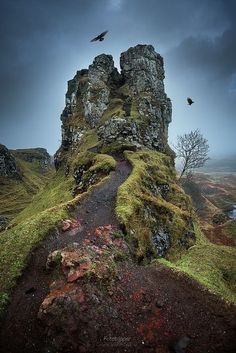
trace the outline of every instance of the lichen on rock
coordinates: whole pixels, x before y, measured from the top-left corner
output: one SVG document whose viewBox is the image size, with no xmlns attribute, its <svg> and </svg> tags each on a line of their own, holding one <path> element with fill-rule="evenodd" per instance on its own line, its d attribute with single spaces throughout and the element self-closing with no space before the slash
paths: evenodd
<svg viewBox="0 0 236 353">
<path fill-rule="evenodd" d="M 68 90 L 66 94 L 66 106 L 61 116 L 62 124 L 62 144 L 55 156 L 55 164 L 58 168 L 65 160 L 65 155 L 69 152 L 80 152 L 84 147 L 84 140 L 87 136 L 91 136 L 86 148 L 97 146 L 98 150 L 116 141 L 121 145 L 127 144 L 139 147 L 145 146 L 149 148 L 164 152 L 168 149 L 168 126 L 171 121 L 171 102 L 164 90 L 164 75 L 163 58 L 157 53 L 151 45 L 138 45 L 121 54 L 120 62 L 121 72 L 116 69 L 111 55 L 102 54 L 96 57 L 87 70 L 78 71 L 74 78 L 68 82 Z"/>
<path fill-rule="evenodd" d="M 18 179 L 20 178 L 20 174 L 17 168 L 16 162 L 14 157 L 10 152 L 4 145 L 0 145 L 0 176 L 5 177 Z"/>
</svg>

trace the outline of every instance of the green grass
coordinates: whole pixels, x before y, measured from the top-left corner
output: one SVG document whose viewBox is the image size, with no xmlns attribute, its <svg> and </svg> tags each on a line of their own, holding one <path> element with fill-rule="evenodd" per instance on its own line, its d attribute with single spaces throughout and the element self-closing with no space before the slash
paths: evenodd
<svg viewBox="0 0 236 353">
<path fill-rule="evenodd" d="M 1 275 L 0 282 L 0 314 L 6 304 L 6 297 L 8 297 L 11 289 L 13 288 L 25 265 L 27 257 L 34 247 L 49 233 L 56 229 L 56 226 L 64 219 L 68 217 L 65 207 L 59 206 L 42 212 L 26 219 L 12 228 L 1 233 L 0 242 L 0 271 Z"/>
<path fill-rule="evenodd" d="M 129 178 L 119 188 L 117 199 L 116 212 L 120 223 L 124 224 L 128 232 L 129 237 L 131 236 L 137 240 L 138 244 L 138 255 L 145 255 L 145 253 L 150 247 L 150 238 L 152 231 L 152 227 L 155 223 L 160 224 L 164 224 L 169 230 L 171 234 L 172 244 L 170 250 L 168 251 L 165 259 L 156 258 L 152 262 L 157 264 L 161 263 L 175 270 L 183 272 L 214 293 L 228 301 L 236 303 L 236 297 L 235 293 L 236 287 L 236 249 L 231 247 L 215 245 L 209 242 L 199 229 L 198 222 L 193 211 L 190 198 L 185 194 L 176 181 L 175 172 L 173 167 L 170 162 L 170 158 L 163 154 L 145 149 L 138 152 L 126 152 L 126 156 L 133 166 L 133 170 Z M 178 243 L 179 238 L 183 232 L 189 229 L 189 224 L 193 224 L 196 240 L 189 244 L 189 249 L 182 249 Z M 165 199 L 151 191 L 150 186 L 163 184 L 168 183 L 172 189 Z M 226 228 L 231 235 L 235 233 L 235 223 L 231 221 L 226 223 Z"/>
<path fill-rule="evenodd" d="M 171 262 L 165 259 L 157 260 L 157 263 L 161 263 L 171 268 L 185 273 L 192 278 L 208 289 L 212 292 L 226 300 L 236 304 L 236 249 L 228 246 L 221 246 L 210 243 L 204 236 L 195 224 L 196 229 L 197 239 L 196 245 L 192 246 L 177 262 Z"/>
<path fill-rule="evenodd" d="M 146 149 L 136 152 L 125 152 L 126 156 L 133 166 L 133 170 L 130 176 L 120 187 L 118 191 L 116 209 L 117 216 L 121 224 L 125 225 L 128 232 L 132 233 L 138 242 L 138 255 L 145 256 L 146 251 L 153 250 L 151 242 L 151 235 L 155 228 L 162 226 L 168 229 L 171 236 L 172 246 L 168 253 L 168 257 L 179 257 L 184 250 L 179 243 L 180 236 L 190 228 L 192 209 L 190 199 L 183 191 L 176 182 L 175 171 L 170 158 L 164 154 Z M 164 199 L 157 188 L 163 185 L 169 185 L 170 191 Z"/>
<path fill-rule="evenodd" d="M 123 117 L 125 116 L 125 112 L 123 109 L 123 100 L 119 98 L 112 98 L 107 108 L 102 117 L 101 121 L 101 125 L 102 125 L 108 120 L 115 116 Z"/>
<path fill-rule="evenodd" d="M 68 205 L 74 206 L 95 187 L 109 178 L 109 172 L 115 168 L 117 162 L 110 156 L 85 152 L 74 157 L 71 166 L 71 175 L 65 176 L 63 167 L 57 171 L 45 187 L 34 197 L 32 201 L 18 216 L 14 218 L 10 225 L 11 228 L 1 233 L 0 240 L 0 313 L 9 301 L 9 295 L 26 264 L 27 258 L 33 248 L 49 234 L 59 227 L 63 219 L 70 217 L 68 213 Z M 103 171 L 96 185 L 92 186 L 84 193 L 73 198 L 71 192 L 72 188 L 76 185 L 72 175 L 75 167 L 81 163 L 87 163 L 90 165 L 89 169 L 90 173 L 95 173 Z"/>
<path fill-rule="evenodd" d="M 83 152 L 88 150 L 89 149 L 98 145 L 98 137 L 95 129 L 89 129 L 91 130 L 87 130 L 85 134 L 82 138 L 79 144 L 79 152 Z"/>
<path fill-rule="evenodd" d="M 17 166 L 20 171 L 22 179 L 18 180 L 13 179 L 4 177 L 0 177 L 0 214 L 10 219 L 11 220 L 23 210 L 31 201 L 33 196 L 42 189 L 49 180 L 53 173 L 51 168 L 47 173 L 43 174 L 39 171 L 39 167 L 37 162 L 31 163 L 16 158 Z"/>
<path fill-rule="evenodd" d="M 29 148 L 27 149 L 21 149 L 13 150 L 9 151 L 14 155 L 14 157 L 18 158 L 22 160 L 22 159 L 27 161 L 28 158 L 35 158 L 39 160 L 41 160 L 45 158 L 45 156 L 48 156 L 46 149 L 42 148 Z"/>
<path fill-rule="evenodd" d="M 52 178 L 50 182 L 46 185 L 44 189 L 40 191 L 37 195 L 35 195 L 32 201 L 27 208 L 22 211 L 14 220 L 14 224 L 18 223 L 25 220 L 26 218 L 31 217 L 47 209 L 49 209 L 57 205 L 63 204 L 69 201 L 73 198 L 71 194 L 72 189 L 75 185 L 75 181 L 71 175 L 65 176 L 63 169 L 61 168 Z"/>
<path fill-rule="evenodd" d="M 231 238 L 234 238 L 236 241 L 236 219 L 232 220 L 230 220 L 224 224 L 223 225 L 223 231 L 226 235 L 227 236 Z"/>
</svg>

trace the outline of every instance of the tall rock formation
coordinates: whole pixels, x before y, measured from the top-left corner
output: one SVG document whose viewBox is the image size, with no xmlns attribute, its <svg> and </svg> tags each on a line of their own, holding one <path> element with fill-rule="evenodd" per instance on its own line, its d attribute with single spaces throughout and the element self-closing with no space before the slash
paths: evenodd
<svg viewBox="0 0 236 353">
<path fill-rule="evenodd" d="M 171 121 L 171 102 L 164 90 L 164 75 L 163 58 L 157 53 L 151 45 L 138 45 L 121 54 L 120 62 L 121 73 L 115 68 L 112 56 L 103 54 L 97 56 L 87 70 L 78 71 L 74 78 L 68 82 L 68 90 L 66 94 L 66 106 L 61 116 L 62 124 L 62 144 L 55 156 L 55 164 L 57 168 L 65 160 L 68 151 L 78 151 L 82 149 L 95 147 L 98 151 L 111 144 L 128 145 L 139 147 L 144 146 L 163 152 L 168 149 L 168 126 Z"/>
</svg>

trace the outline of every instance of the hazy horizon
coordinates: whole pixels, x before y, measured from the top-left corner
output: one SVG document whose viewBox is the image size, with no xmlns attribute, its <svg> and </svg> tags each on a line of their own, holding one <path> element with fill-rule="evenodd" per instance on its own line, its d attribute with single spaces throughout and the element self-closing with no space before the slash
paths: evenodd
<svg viewBox="0 0 236 353">
<path fill-rule="evenodd" d="M 0 142 L 12 149 L 21 148 L 44 147 L 53 155 L 61 143 L 60 116 L 64 106 L 67 83 L 75 74 L 77 70 L 88 67 L 96 56 L 103 53 L 112 55 L 118 70 L 120 53 L 137 44 L 151 44 L 164 58 L 166 76 L 165 81 L 165 90 L 173 105 L 172 122 L 169 126 L 169 145 L 174 143 L 177 135 L 199 128 L 204 137 L 208 139 L 210 147 L 210 156 L 222 157 L 236 154 L 235 134 L 236 128 L 236 49 L 235 45 L 236 23 L 236 3 L 232 0 L 204 0 L 174 1 L 148 0 L 144 3 L 140 0 L 102 0 L 98 3 L 94 0 L 68 0 L 65 4 L 64 0 L 30 0 L 3 0 L 0 25 L 2 35 L 1 42 L 0 74 L 3 88 L 0 98 L 1 114 L 1 127 Z M 90 43 L 90 39 L 106 29 L 110 31 L 102 43 Z M 190 108 L 185 101 L 189 95 L 195 102 Z"/>
</svg>

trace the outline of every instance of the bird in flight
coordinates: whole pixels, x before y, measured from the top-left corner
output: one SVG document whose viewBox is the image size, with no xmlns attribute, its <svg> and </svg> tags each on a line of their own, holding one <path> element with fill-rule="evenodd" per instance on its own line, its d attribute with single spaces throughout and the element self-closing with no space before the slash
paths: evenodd
<svg viewBox="0 0 236 353">
<path fill-rule="evenodd" d="M 191 105 L 195 102 L 189 97 L 187 99 L 188 104 Z"/>
<path fill-rule="evenodd" d="M 107 31 L 105 31 L 103 32 L 96 37 L 91 40 L 90 42 L 99 41 L 103 41 L 104 40 L 104 36 L 109 32 Z"/>
</svg>

